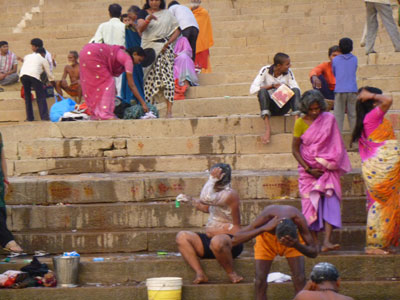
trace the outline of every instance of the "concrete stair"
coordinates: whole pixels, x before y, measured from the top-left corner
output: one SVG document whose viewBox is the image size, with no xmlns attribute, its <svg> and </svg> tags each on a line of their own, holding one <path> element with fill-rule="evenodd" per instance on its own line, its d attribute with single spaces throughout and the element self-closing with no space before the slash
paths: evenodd
<svg viewBox="0 0 400 300">
<path fill-rule="evenodd" d="M 291 153 L 292 132 L 294 121 L 292 117 L 275 117 L 271 119 L 273 132 L 270 145 L 264 146 L 259 139 L 264 127 L 260 117 L 257 97 L 249 94 L 250 84 L 262 66 L 271 63 L 275 52 L 286 52 L 291 56 L 294 74 L 303 92 L 311 87 L 308 74 L 312 67 L 327 59 L 327 49 L 338 42 L 341 37 L 348 36 L 354 40 L 354 53 L 359 59 L 358 84 L 377 86 L 394 97 L 394 104 L 388 116 L 397 132 L 400 128 L 399 53 L 395 53 L 386 32 L 380 29 L 376 45 L 377 54 L 366 56 L 358 44 L 362 33 L 365 17 L 364 1 L 342 0 L 316 2 L 309 0 L 250 0 L 202 0 L 212 17 L 215 44 L 211 51 L 212 74 L 199 74 L 201 86 L 189 88 L 186 101 L 175 101 L 172 119 L 122 121 L 54 123 L 44 122 L 22 123 L 25 118 L 24 103 L 19 97 L 20 83 L 7 88 L 0 95 L 0 131 L 3 136 L 12 189 L 7 198 L 9 227 L 28 254 L 43 249 L 53 254 L 75 250 L 83 254 L 81 266 L 79 289 L 44 289 L 0 290 L 0 299 L 110 299 L 146 299 L 145 278 L 162 276 L 179 276 L 184 278 L 183 300 L 252 299 L 254 278 L 253 241 L 246 243 L 244 252 L 235 262 L 235 267 L 245 278 L 244 284 L 229 285 L 224 273 L 214 260 L 203 260 L 202 264 L 211 280 L 210 284 L 199 286 L 190 284 L 194 274 L 176 253 L 175 235 L 181 230 L 202 231 L 208 215 L 196 213 L 188 204 L 176 209 L 173 201 L 179 193 L 198 195 L 208 175 L 204 171 L 217 162 L 228 162 L 234 167 L 232 186 L 238 190 L 241 200 L 242 224 L 248 224 L 268 204 L 285 204 L 300 207 L 297 165 Z M 307 274 L 316 262 L 328 261 L 337 265 L 343 280 L 340 291 L 357 299 L 400 299 L 399 260 L 393 255 L 381 257 L 361 254 L 365 243 L 365 195 L 358 152 L 348 148 L 354 170 L 342 178 L 343 197 L 342 208 L 343 229 L 334 231 L 334 239 L 342 245 L 341 251 L 307 260 Z M 29 42 L 33 37 L 41 37 L 49 51 L 57 56 L 56 77 L 60 79 L 68 50 L 80 50 L 93 35 L 99 23 L 108 20 L 107 7 L 110 2 L 105 0 L 59 0 L 45 1 L 20 34 L 12 33 L 13 27 L 40 1 L 17 0 L 12 3 L 0 3 L 0 23 L 3 29 L 2 38 L 8 40 L 12 50 L 20 56 L 31 52 Z M 289 284 L 271 284 L 268 293 L 271 299 L 293 299 L 293 286 Z M 12 263 L 0 264 L 0 273 L 8 269 L 18 269 L 27 263 L 15 258 Z M 274 270 L 290 274 L 286 261 L 279 257 L 273 266 Z M 124 9 L 133 4 L 142 5 L 144 1 L 120 0 Z M 351 135 L 345 123 L 344 139 L 347 145 Z M 94 256 L 104 256 L 105 262 L 92 262 Z M 157 251 L 168 251 L 168 256 L 157 256 Z M 49 257 L 41 260 L 52 266 Z M 166 110 L 161 106 L 160 111 L 163 116 Z"/>
<path fill-rule="evenodd" d="M 52 289 L 38 289 L 4 290 L 2 292 L 6 300 L 28 300 L 57 299 L 69 300 L 82 299 L 89 299 L 108 300 L 110 296 L 117 297 L 122 300 L 139 299 L 147 299 L 147 293 L 145 285 L 141 284 L 132 284 L 108 286 L 94 284 L 75 289 L 62 288 Z M 250 299 L 254 297 L 254 283 L 246 283 L 233 285 L 224 283 L 201 285 L 186 284 L 183 286 L 182 299 L 203 300 L 236 299 Z M 341 293 L 348 295 L 352 295 L 356 299 L 370 300 L 380 299 L 396 299 L 399 292 L 397 281 L 341 281 Z M 281 284 L 271 284 L 268 288 L 268 296 L 273 299 L 280 300 L 292 299 L 294 294 L 291 282 Z"/>
<path fill-rule="evenodd" d="M 26 176 L 13 179 L 13 191 L 8 195 L 7 202 L 10 215 L 9 226 L 26 247 L 27 251 L 32 252 L 36 249 L 43 248 L 52 253 L 58 253 L 63 251 L 76 250 L 82 253 L 97 253 L 152 251 L 177 251 L 175 243 L 171 243 L 177 232 L 186 228 L 196 231 L 202 231 L 201 227 L 205 224 L 208 215 L 196 213 L 191 206 L 182 204 L 181 208 L 175 208 L 173 201 L 177 194 L 184 193 L 194 195 L 199 194 L 206 177 L 204 173 L 186 173 L 98 174 L 54 176 Z M 297 185 L 297 172 L 289 172 L 235 171 L 233 179 L 233 187 L 238 190 L 242 203 L 242 223 L 247 224 L 256 217 L 265 206 L 272 204 L 285 204 L 300 207 Z M 365 242 L 365 198 L 361 178 L 357 171 L 343 177 L 343 229 L 335 232 L 335 239 L 342 244 L 342 249 L 351 250 L 362 250 Z M 250 242 L 246 247 L 251 247 L 254 242 Z"/>
<path fill-rule="evenodd" d="M 227 284 L 226 276 L 214 260 L 203 260 L 202 264 L 212 283 L 205 285 L 191 285 L 190 281 L 195 275 L 181 259 L 173 256 L 161 257 L 154 254 L 147 255 L 113 256 L 106 256 L 104 262 L 92 262 L 92 257 L 82 257 L 79 280 L 83 287 L 76 289 L 40 289 L 2 290 L 3 299 L 40 299 L 37 294 L 40 290 L 40 297 L 48 297 L 54 299 L 94 299 L 105 299 L 111 295 L 124 299 L 146 299 L 146 290 L 143 282 L 146 278 L 165 275 L 172 276 L 179 276 L 185 278 L 183 289 L 183 299 L 245 299 L 253 297 L 254 283 L 252 282 L 254 266 L 254 260 L 249 257 L 243 257 L 235 260 L 235 267 L 239 273 L 245 277 L 244 283 L 235 285 Z M 394 255 L 382 257 L 360 255 L 356 253 L 343 253 L 343 256 L 329 255 L 322 255 L 314 260 L 306 259 L 306 272 L 310 271 L 314 263 L 321 261 L 330 261 L 340 268 L 342 278 L 341 291 L 346 294 L 353 295 L 358 299 L 397 299 L 399 289 L 398 282 L 392 280 L 399 277 L 398 270 L 398 261 Z M 271 284 L 268 290 L 269 296 L 275 299 L 290 299 L 294 296 L 291 282 L 282 284 Z M 286 261 L 277 258 L 272 267 L 272 271 L 290 273 Z M 18 262 L 13 265 L 17 270 L 26 263 Z M 382 277 L 381 268 L 385 268 L 386 277 Z M 52 264 L 48 258 L 41 261 Z M 6 270 L 2 264 L 0 270 Z"/>
</svg>

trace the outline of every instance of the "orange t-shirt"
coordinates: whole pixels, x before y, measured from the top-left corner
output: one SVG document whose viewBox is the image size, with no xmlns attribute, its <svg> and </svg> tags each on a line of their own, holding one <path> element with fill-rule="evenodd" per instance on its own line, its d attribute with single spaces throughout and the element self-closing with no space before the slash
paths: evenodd
<svg viewBox="0 0 400 300">
<path fill-rule="evenodd" d="M 310 78 L 315 75 L 316 76 L 318 76 L 323 75 L 326 80 L 330 90 L 334 90 L 335 88 L 336 81 L 335 77 L 333 73 L 332 67 L 332 63 L 330 62 L 324 62 L 312 69 L 309 76 L 310 76 Z"/>
</svg>

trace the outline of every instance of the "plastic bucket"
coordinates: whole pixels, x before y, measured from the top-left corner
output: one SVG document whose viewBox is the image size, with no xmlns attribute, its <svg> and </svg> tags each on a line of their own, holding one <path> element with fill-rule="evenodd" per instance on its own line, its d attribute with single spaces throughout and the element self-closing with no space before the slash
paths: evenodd
<svg viewBox="0 0 400 300">
<path fill-rule="evenodd" d="M 182 286 L 182 278 L 178 277 L 161 277 L 157 278 L 150 278 L 146 280 L 146 284 L 148 292 L 148 300 L 181 300 Z"/>
<path fill-rule="evenodd" d="M 58 256 L 53 258 L 53 263 L 57 280 L 57 287 L 78 287 L 78 276 L 80 257 L 78 256 Z"/>
</svg>

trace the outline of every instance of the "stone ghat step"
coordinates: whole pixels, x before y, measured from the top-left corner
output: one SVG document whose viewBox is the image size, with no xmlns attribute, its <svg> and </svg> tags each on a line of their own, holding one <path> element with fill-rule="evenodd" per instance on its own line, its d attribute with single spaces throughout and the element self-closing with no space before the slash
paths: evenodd
<svg viewBox="0 0 400 300">
<path fill-rule="evenodd" d="M 354 25 L 352 29 L 361 27 L 361 22 L 364 21 L 365 14 L 363 9 L 357 10 L 343 11 L 343 9 L 335 9 L 331 10 L 332 15 L 326 16 L 321 16 L 314 14 L 305 18 L 303 12 L 292 12 L 288 14 L 277 15 L 270 11 L 263 14 L 259 14 L 255 11 L 244 16 L 243 15 L 221 14 L 226 8 L 215 9 L 202 6 L 208 10 L 210 15 L 214 32 L 220 32 L 224 30 L 231 31 L 244 29 L 252 26 L 260 30 L 264 30 L 268 27 L 293 27 L 301 22 L 305 26 L 314 26 L 317 24 L 323 27 L 327 27 L 339 24 L 349 24 L 349 22 L 343 22 L 351 15 L 354 18 L 350 20 L 350 24 Z M 64 13 L 62 14 L 44 11 L 40 14 L 35 14 L 32 20 L 28 21 L 28 26 L 26 30 L 31 31 L 46 30 L 46 26 L 51 26 L 58 31 L 63 31 L 73 29 L 93 29 L 97 29 L 98 24 L 108 21 L 108 17 L 105 13 L 107 8 L 96 9 L 92 7 L 87 9 L 73 10 L 69 8 L 62 7 Z M 15 20 L 21 19 L 21 15 L 17 13 L 10 13 L 8 14 L 0 13 L 1 20 L 0 24 L 6 28 L 15 26 Z M 260 6 L 265 6 L 265 4 L 260 4 Z M 73 17 L 73 22 L 70 21 Z M 315 32 L 320 32 L 321 29 Z M 59 24 L 65 24 L 64 26 Z"/>
<path fill-rule="evenodd" d="M 239 96 L 248 96 L 252 80 L 248 79 L 248 81 L 245 81 L 233 83 L 225 83 L 192 87 L 186 92 L 186 98 L 200 98 L 221 97 L 230 96 L 228 97 Z M 357 81 L 359 87 L 366 86 L 376 86 L 386 92 L 399 92 L 400 81 L 399 77 L 388 76 L 386 77 L 377 77 L 359 78 Z M 300 88 L 303 92 L 312 88 L 309 78 L 297 79 Z M 4 92 L 4 94 L 0 95 L 1 99 L 19 99 L 18 92 L 12 91 Z M 261 62 L 254 70 L 253 76 L 255 77 L 263 65 Z M 319 61 L 312 64 L 315 66 L 321 62 Z"/>
<path fill-rule="evenodd" d="M 76 250 L 80 253 L 116 253 L 123 252 L 128 253 L 148 251 L 150 252 L 165 251 L 178 251 L 175 241 L 176 236 L 179 231 L 186 230 L 194 232 L 203 232 L 204 228 L 199 227 L 193 228 L 184 227 L 186 228 L 156 228 L 129 229 L 114 231 L 108 229 L 90 231 L 86 230 L 52 231 L 52 232 L 44 230 L 23 232 L 15 232 L 15 237 L 17 241 L 24 249 L 28 253 L 34 253 L 34 251 L 42 249 L 50 253 L 61 253 L 64 251 L 72 251 Z M 342 250 L 353 250 L 362 251 L 365 246 L 365 238 L 366 234 L 365 225 L 345 225 L 342 229 L 333 231 L 332 240 L 340 244 Z M 251 251 L 255 240 L 252 240 L 245 244 L 246 251 Z M 319 239 L 323 239 L 322 234 Z"/>
<path fill-rule="evenodd" d="M 171 173 L 150 172 L 148 173 L 99 173 L 70 175 L 27 176 L 10 178 L 12 188 L 6 199 L 7 204 L 12 205 L 30 204 L 35 205 L 50 205 L 60 203 L 78 204 L 91 203 L 130 202 L 169 200 L 175 199 L 178 194 L 183 193 L 190 195 L 199 195 L 208 177 L 208 172 L 191 172 Z M 298 185 L 298 171 L 242 171 L 234 170 L 232 176 L 232 187 L 238 191 L 240 199 L 278 199 L 282 197 L 299 198 Z M 359 170 L 356 169 L 342 177 L 342 189 L 343 197 L 357 197 L 365 195 L 363 180 Z"/>
<path fill-rule="evenodd" d="M 57 1 L 53 2 L 47 3 L 45 5 L 40 7 L 41 11 L 49 14 L 66 13 L 73 19 L 74 14 L 81 15 L 92 10 L 107 19 L 107 9 L 110 2 L 104 1 L 96 2 L 96 7 L 93 7 L 92 2 L 88 1 L 83 2 L 77 1 Z M 207 7 L 210 11 L 212 15 L 237 15 L 240 10 L 232 8 L 232 3 L 229 1 L 212 1 L 210 2 L 205 2 L 203 7 Z M 26 5 L 17 3 L 14 5 L 5 7 L 3 13 L 10 13 L 19 14 L 21 18 L 26 12 L 30 12 L 32 7 L 37 6 L 39 4 L 30 2 Z M 119 1 L 125 12 L 132 4 L 132 1 L 122 1 Z M 143 1 L 138 4 L 136 0 L 136 5 L 142 7 Z M 182 4 L 188 4 L 188 1 L 181 1 Z"/>
<path fill-rule="evenodd" d="M 63 300 L 90 299 L 105 300 L 109 300 L 112 295 L 120 300 L 147 299 L 147 291 L 144 283 L 139 285 L 127 286 L 106 286 L 94 287 L 94 285 L 71 289 L 72 288 L 30 288 L 17 290 L 5 289 L 1 291 L 4 300 L 40 300 L 44 299 Z M 254 298 L 254 283 L 228 284 L 211 284 L 202 285 L 184 284 L 182 290 L 182 300 L 193 300 L 250 299 Z M 399 281 L 341 281 L 340 293 L 350 296 L 357 300 L 396 299 L 400 292 L 399 285 Z M 275 300 L 284 300 L 293 299 L 294 295 L 293 285 L 291 283 L 269 284 L 268 291 L 268 297 Z"/>
<path fill-rule="evenodd" d="M 113 172 L 179 172 L 208 170 L 214 163 L 226 163 L 231 165 L 234 170 L 292 170 L 297 169 L 298 164 L 291 153 L 259 154 L 216 154 L 194 155 L 142 156 L 121 156 L 125 154 L 124 151 L 121 155 L 118 151 L 113 157 L 70 158 L 27 159 L 22 160 L 8 161 L 8 166 L 11 168 L 9 173 L 19 175 L 36 173 L 44 171 L 50 174 L 67 174 Z M 356 167 L 360 167 L 361 161 L 358 153 L 352 151 L 349 155 L 352 165 Z"/>
<path fill-rule="evenodd" d="M 141 156 L 159 156 L 182 155 L 229 154 L 275 154 L 292 153 L 291 145 L 293 138 L 292 133 L 273 134 L 270 143 L 266 145 L 261 142 L 261 135 L 254 134 L 240 135 L 199 136 L 201 137 L 136 138 L 121 139 L 103 138 L 98 139 L 94 138 L 60 139 L 62 138 L 41 138 L 33 141 L 19 142 L 14 154 L 10 148 L 6 149 L 7 159 L 21 160 L 63 158 L 118 157 Z M 356 150 L 349 147 L 351 136 L 347 131 L 344 135 L 345 144 L 349 151 L 355 152 Z"/>
<path fill-rule="evenodd" d="M 15 124 L 9 124 L 2 126 L 1 131 L 3 137 L 5 141 L 6 149 L 15 147 L 19 141 L 31 141 L 36 139 L 49 138 L 61 138 L 70 139 L 96 137 L 99 139 L 106 138 L 120 139 L 121 138 L 143 138 L 150 137 L 155 138 L 178 137 L 191 137 L 227 135 L 242 135 L 260 133 L 264 132 L 264 126 L 263 121 L 258 115 L 236 115 L 231 116 L 188 118 L 154 119 L 150 120 L 120 120 L 98 121 L 72 122 L 59 122 L 55 123 L 47 122 L 27 122 Z M 294 124 L 294 117 L 271 117 L 272 134 L 292 132 Z M 399 110 L 390 110 L 386 116 L 392 123 L 395 130 L 400 129 L 399 119 L 400 115 Z"/>
<path fill-rule="evenodd" d="M 211 117 L 241 115 L 258 115 L 260 111 L 259 104 L 256 95 L 252 95 L 250 96 L 231 96 L 208 98 L 190 99 L 186 99 L 183 101 L 175 101 L 173 108 L 173 114 L 175 118 L 190 117 Z M 26 119 L 24 103 L 21 99 L 16 98 L 14 99 L 6 99 L 0 100 L 0 122 L 22 121 Z M 400 93 L 396 92 L 387 94 L 393 96 L 393 101 L 392 110 L 400 110 Z M 166 111 L 166 107 L 160 106 L 159 110 L 161 117 L 165 115 Z M 34 104 L 35 119 L 38 120 L 40 119 L 37 108 L 37 105 Z M 49 99 L 47 100 L 49 107 L 54 103 L 54 99 Z M 214 74 L 209 78 L 215 78 Z M 14 97 L 18 97 L 16 93 Z"/>
<path fill-rule="evenodd" d="M 27 205 L 7 206 L 10 213 L 9 229 L 14 232 L 42 231 L 93 230 L 110 230 L 115 231 L 128 229 L 149 228 L 172 228 L 201 227 L 206 225 L 209 215 L 199 212 L 189 204 L 182 203 L 180 208 L 176 208 L 174 202 L 165 203 L 159 202 L 138 203 L 86 204 L 58 205 L 47 206 Z M 292 205 L 301 209 L 300 200 L 289 199 L 279 200 L 241 200 L 241 225 L 249 225 L 268 205 L 277 204 Z M 342 223 L 365 223 L 366 218 L 365 199 L 361 198 L 343 199 L 342 218 Z"/>
<path fill-rule="evenodd" d="M 148 278 L 155 277 L 182 277 L 185 283 L 190 283 L 194 277 L 194 273 L 182 258 L 177 258 L 173 255 L 161 257 L 153 254 L 145 254 L 143 255 L 122 255 L 104 256 L 105 262 L 92 262 L 92 256 L 82 256 L 82 260 L 80 264 L 79 281 L 82 284 L 94 283 L 107 284 L 124 284 L 144 281 Z M 305 266 L 306 274 L 310 274 L 311 269 L 316 263 L 323 262 L 328 262 L 333 264 L 338 268 L 342 280 L 369 281 L 393 281 L 397 281 L 400 276 L 399 270 L 400 262 L 396 255 L 380 256 L 374 256 L 368 255 L 358 252 L 338 252 L 338 254 L 320 255 L 314 259 L 306 258 L 306 262 Z M 228 279 L 225 273 L 219 265 L 214 259 L 203 259 L 201 263 L 211 283 L 229 283 Z M 233 261 L 236 271 L 244 277 L 244 282 L 253 283 L 254 277 L 254 268 L 255 262 L 252 256 L 246 257 L 242 255 Z M 278 271 L 287 274 L 291 274 L 289 267 L 285 258 L 277 257 L 272 265 L 271 272 Z M 1 264 L 0 271 L 6 270 L 11 267 L 17 269 L 26 264 L 21 260 L 16 260 L 17 263 Z M 40 258 L 41 262 L 47 263 L 51 269 L 52 267 L 51 258 Z"/>
<path fill-rule="evenodd" d="M 308 25 L 316 24 L 320 23 L 330 25 L 335 21 L 342 24 L 343 15 L 351 15 L 355 17 L 348 22 L 359 25 L 364 12 L 363 7 L 342 5 L 341 7 L 335 3 L 329 4 L 321 4 L 326 8 L 323 10 L 316 9 L 310 4 L 302 4 L 292 3 L 288 6 L 283 3 L 268 5 L 264 3 L 250 1 L 243 6 L 229 1 L 213 1 L 211 2 L 203 2 L 202 6 L 208 10 L 214 24 L 218 24 L 219 20 L 231 21 L 235 20 L 244 22 L 248 18 L 238 18 L 237 15 L 243 15 L 250 16 L 256 20 L 265 20 L 267 24 L 271 26 L 279 24 L 276 19 L 282 19 L 286 21 L 281 24 L 295 25 L 295 21 L 301 18 L 304 23 Z M 88 3 L 62 1 L 62 5 L 58 5 L 53 2 L 42 7 L 40 13 L 34 13 L 32 20 L 28 20 L 28 30 L 31 29 L 29 25 L 53 25 L 57 26 L 61 22 L 66 24 L 65 28 L 71 24 L 70 20 L 76 17 L 73 24 L 77 22 L 83 24 L 83 15 L 88 14 L 87 22 L 100 23 L 108 20 L 107 9 L 108 3 L 101 3 L 94 7 Z M 26 5 L 13 5 L 12 8 L 6 6 L 0 15 L 3 20 L 3 25 L 11 26 L 16 19 L 20 19 L 34 4 L 30 3 Z M 120 1 L 125 12 L 131 4 L 127 1 Z M 327 16 L 326 11 L 329 8 L 331 14 Z M 58 23 L 56 17 L 61 16 Z M 179 3 L 184 4 L 184 0 Z"/>
<path fill-rule="evenodd" d="M 220 67 L 224 69 L 222 71 L 217 64 L 214 68 L 214 73 L 208 74 L 199 74 L 199 80 L 200 86 L 211 86 L 227 84 L 241 84 L 248 81 L 247 89 L 240 89 L 240 93 L 248 94 L 251 82 L 254 80 L 259 71 L 251 69 L 240 71 L 235 70 L 224 62 Z M 371 82 L 366 83 L 362 80 L 366 80 L 370 79 L 374 81 L 372 84 L 379 86 L 385 91 L 392 89 L 396 86 L 396 75 L 398 78 L 399 72 L 399 65 L 394 64 L 390 65 L 366 65 L 360 66 L 358 73 L 358 79 L 359 87 L 370 83 Z M 1 99 L 14 99 L 19 100 L 11 106 L 5 106 L 10 103 L 0 103 L 1 111 L 7 110 L 7 111 L 19 109 L 25 111 L 25 105 L 23 99 L 20 98 L 20 84 L 15 84 L 0 95 Z M 311 84 L 309 78 L 309 73 L 312 68 L 311 65 L 308 67 L 296 68 L 292 68 L 293 73 L 294 73 L 301 88 L 304 91 L 311 88 Z M 48 99 L 49 106 L 54 103 L 54 99 Z M 7 122 L 8 113 L 4 114 L 3 120 Z M 62 74 L 60 73 L 56 73 L 56 78 L 61 78 Z M 58 70 L 62 72 L 64 66 L 61 66 Z M 188 92 L 188 96 L 190 97 L 192 92 Z M 381 83 L 386 81 L 390 81 L 385 84 Z M 196 90 L 197 86 L 192 88 Z M 315 62 L 315 66 L 319 63 Z M 268 59 L 264 62 L 267 63 Z M 321 59 L 323 62 L 325 59 Z"/>
<path fill-rule="evenodd" d="M 1 127 L 1 132 L 6 144 L 27 140 L 33 140 L 43 138 L 87 138 L 91 137 L 104 138 L 113 138 L 152 137 L 184 137 L 203 136 L 224 135 L 229 134 L 234 135 L 251 134 L 255 132 L 263 132 L 264 128 L 262 119 L 256 115 L 235 115 L 231 116 L 190 118 L 153 119 L 151 120 L 116 120 L 100 121 L 68 122 L 59 122 L 55 123 L 42 121 L 36 122 L 26 122 L 14 124 L 7 124 Z M 285 125 L 287 126 L 287 132 L 291 132 L 294 124 L 294 117 L 271 117 L 272 133 L 281 133 L 286 132 Z M 396 115 L 395 110 L 392 114 Z"/>
<path fill-rule="evenodd" d="M 329 41 L 335 39 L 339 36 L 343 36 L 347 33 L 351 36 L 362 34 L 363 27 L 361 22 L 348 24 L 344 21 L 349 18 L 353 14 L 344 14 L 342 20 L 338 20 L 338 24 L 332 25 L 327 25 L 318 23 L 310 24 L 305 24 L 300 27 L 294 25 L 281 23 L 280 25 L 271 24 L 268 20 L 247 20 L 239 19 L 233 22 L 213 23 L 213 36 L 220 39 L 227 37 L 233 38 L 250 37 L 258 37 L 266 34 L 270 35 L 269 40 L 276 38 L 280 35 L 284 35 L 290 38 L 300 35 L 306 35 L 310 32 L 315 32 L 316 37 L 321 37 L 321 41 Z M 79 33 L 81 37 L 86 36 L 90 39 L 94 36 L 99 24 L 108 20 L 105 18 L 100 21 L 94 21 L 84 24 L 79 24 L 69 23 L 67 26 L 65 23 L 41 24 L 37 26 L 27 27 L 25 31 L 20 34 L 22 38 L 39 31 L 42 36 L 47 39 L 52 38 L 57 31 L 57 37 L 64 32 L 70 32 Z M 363 15 L 360 13 L 358 19 L 361 19 Z M 332 38 L 328 35 L 334 31 Z M 10 37 L 10 34 L 6 34 L 6 37 Z M 300 23 L 303 20 L 297 19 Z M 53 32 L 50 30 L 54 28 Z"/>
<path fill-rule="evenodd" d="M 17 290 L 7 289 L 3 289 L 4 300 L 41 300 L 45 299 L 62 300 L 90 299 L 105 300 L 109 300 L 111 295 L 115 295 L 120 300 L 143 299 L 147 299 L 147 291 L 144 283 L 138 286 L 105 286 L 95 287 L 92 285 L 73 289 L 69 288 L 30 288 Z M 239 284 L 226 284 L 184 285 L 182 289 L 182 300 L 193 300 L 250 299 L 254 299 L 254 284 L 250 283 L 241 283 Z M 398 281 L 342 281 L 340 287 L 340 293 L 350 296 L 357 300 L 396 299 L 400 291 Z M 282 300 L 293 299 L 294 295 L 293 285 L 290 283 L 273 283 L 268 286 L 268 295 L 271 299 Z"/>
</svg>

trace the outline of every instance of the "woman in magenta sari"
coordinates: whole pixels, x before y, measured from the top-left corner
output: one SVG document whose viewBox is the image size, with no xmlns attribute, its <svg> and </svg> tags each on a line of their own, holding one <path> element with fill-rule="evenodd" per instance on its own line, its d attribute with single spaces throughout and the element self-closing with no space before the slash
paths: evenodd
<svg viewBox="0 0 400 300">
<path fill-rule="evenodd" d="M 132 73 L 134 64 L 140 64 L 145 58 L 145 53 L 143 49 L 139 47 L 127 49 L 121 46 L 113 45 L 91 43 L 84 46 L 80 53 L 80 76 L 82 91 L 85 101 L 91 114 L 91 119 L 96 120 L 118 119 L 114 114 L 116 92 L 115 87 L 114 78 L 125 72 L 129 87 L 134 95 L 140 102 L 145 112 L 148 111 L 147 105 L 135 86 Z"/>
<path fill-rule="evenodd" d="M 382 90 L 372 87 L 364 87 L 359 90 L 358 100 L 356 105 L 357 117 L 356 125 L 352 137 L 352 142 L 359 141 L 359 150 L 362 161 L 362 174 L 367 190 L 367 208 L 368 212 L 366 236 L 367 245 L 365 251 L 368 254 L 389 254 L 398 246 L 400 235 L 400 143 L 396 138 L 392 125 L 384 116 L 392 105 L 392 98 L 382 95 Z"/>
<path fill-rule="evenodd" d="M 330 112 L 325 112 L 326 108 L 326 104 L 322 95 L 318 90 L 311 90 L 304 93 L 300 102 L 300 110 L 306 115 L 296 120 L 294 130 L 294 134 L 292 146 L 292 152 L 299 164 L 299 189 L 302 200 L 302 212 L 306 219 L 315 240 L 318 244 L 317 237 L 318 232 L 325 231 L 325 234 L 321 248 L 322 252 L 339 249 L 340 245 L 336 244 L 332 244 L 331 239 L 332 229 L 341 227 L 341 212 L 340 205 L 342 194 L 340 180 L 341 175 L 351 170 L 350 162 L 339 130 L 334 116 Z"/>
</svg>

